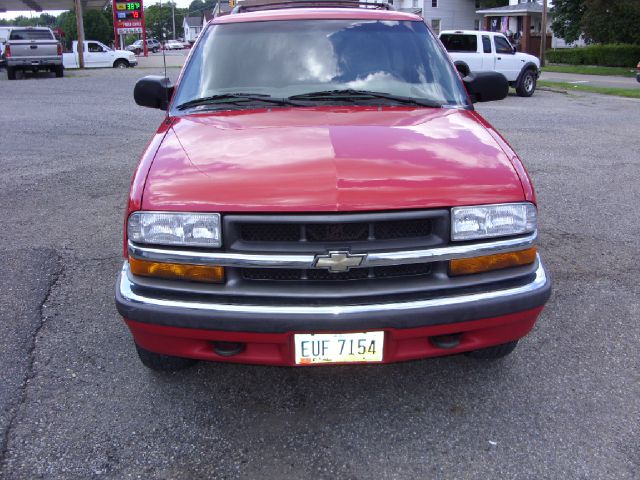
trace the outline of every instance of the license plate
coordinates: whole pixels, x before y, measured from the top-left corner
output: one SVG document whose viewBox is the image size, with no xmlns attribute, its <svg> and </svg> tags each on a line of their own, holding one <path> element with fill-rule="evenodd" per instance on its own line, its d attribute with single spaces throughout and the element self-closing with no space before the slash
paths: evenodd
<svg viewBox="0 0 640 480">
<path fill-rule="evenodd" d="M 299 365 L 343 363 L 382 362 L 383 356 L 384 332 L 379 330 L 373 332 L 317 334 L 294 334 L 295 352 L 295 363 Z"/>
</svg>

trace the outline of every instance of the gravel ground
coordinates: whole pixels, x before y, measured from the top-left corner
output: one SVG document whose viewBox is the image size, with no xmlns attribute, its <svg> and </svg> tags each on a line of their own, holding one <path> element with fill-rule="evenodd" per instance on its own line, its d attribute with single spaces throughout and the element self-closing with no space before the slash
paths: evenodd
<svg viewBox="0 0 640 480">
<path fill-rule="evenodd" d="M 478 107 L 523 156 L 537 188 L 541 209 L 541 250 L 555 282 L 555 292 L 535 329 L 509 358 L 492 363 L 453 357 L 384 366 L 300 369 L 204 364 L 178 374 L 155 374 L 140 366 L 130 338 L 113 305 L 113 285 L 121 260 L 121 224 L 128 186 L 139 155 L 163 116 L 161 112 L 134 106 L 131 93 L 135 79 L 154 70 L 73 72 L 61 80 L 43 76 L 9 83 L 0 73 L 0 228 L 2 232 L 0 302 L 0 377 L 1 477 L 8 479 L 59 478 L 142 478 L 175 479 L 211 478 L 346 479 L 383 478 L 636 479 L 640 477 L 639 272 L 640 101 L 586 94 L 566 95 L 540 90 L 530 100 L 516 97 Z"/>
</svg>

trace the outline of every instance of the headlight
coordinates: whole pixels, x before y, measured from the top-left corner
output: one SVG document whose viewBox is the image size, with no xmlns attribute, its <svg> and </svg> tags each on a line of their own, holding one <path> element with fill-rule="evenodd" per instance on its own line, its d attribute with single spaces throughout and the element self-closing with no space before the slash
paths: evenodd
<svg viewBox="0 0 640 480">
<path fill-rule="evenodd" d="M 536 207 L 530 203 L 515 203 L 511 204 L 505 204 L 463 207 L 456 207 L 452 209 L 451 228 L 451 236 L 453 241 L 463 241 L 486 238 L 517 235 L 533 232 L 537 229 L 537 214 Z"/>
<path fill-rule="evenodd" d="M 172 246 L 221 247 L 220 215 L 216 213 L 186 213 L 152 212 L 135 212 L 128 217 L 128 239 L 137 243 L 156 244 Z"/>
</svg>

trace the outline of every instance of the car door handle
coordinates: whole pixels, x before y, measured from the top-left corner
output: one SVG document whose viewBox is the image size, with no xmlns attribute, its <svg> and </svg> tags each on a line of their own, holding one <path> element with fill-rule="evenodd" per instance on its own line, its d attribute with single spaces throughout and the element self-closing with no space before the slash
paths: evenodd
<svg viewBox="0 0 640 480">
<path fill-rule="evenodd" d="M 497 57 L 497 60 L 501 60 L 501 57 Z"/>
<path fill-rule="evenodd" d="M 31 45 L 30 48 L 32 49 L 36 49 L 39 47 L 36 45 Z"/>
</svg>

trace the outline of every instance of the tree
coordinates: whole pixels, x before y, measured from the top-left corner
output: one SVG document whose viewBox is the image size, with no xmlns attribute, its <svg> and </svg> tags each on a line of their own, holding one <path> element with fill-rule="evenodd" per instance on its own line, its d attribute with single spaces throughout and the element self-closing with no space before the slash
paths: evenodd
<svg viewBox="0 0 640 480">
<path fill-rule="evenodd" d="M 190 4 L 188 8 L 189 13 L 190 12 L 203 12 L 206 6 L 204 1 L 202 0 L 193 0 Z"/>
<path fill-rule="evenodd" d="M 50 27 L 54 26 L 56 22 L 56 17 L 47 13 L 43 13 L 38 16 L 34 17 L 19 16 L 12 20 L 0 20 L 0 25 L 19 26 L 39 26 Z"/>
<path fill-rule="evenodd" d="M 581 23 L 582 28 L 587 39 L 596 43 L 627 43 L 640 44 L 640 10 L 640 2 L 636 0 L 584 0 L 584 12 Z"/>
<path fill-rule="evenodd" d="M 554 0 L 553 5 L 553 20 L 551 25 L 554 34 L 568 42 L 573 42 L 579 39 L 583 32 L 582 21 L 585 11 L 585 0 Z"/>
<path fill-rule="evenodd" d="M 172 13 L 171 4 L 165 3 L 163 2 L 162 8 L 160 8 L 159 4 L 154 4 L 145 8 L 145 20 L 147 31 L 147 36 L 150 38 L 156 38 L 160 40 L 168 39 L 172 38 Z M 176 36 L 180 36 L 182 33 L 182 19 L 178 13 L 178 9 L 176 9 Z M 166 34 L 166 37 L 162 34 Z"/>
<path fill-rule="evenodd" d="M 77 40 L 76 16 L 73 11 L 67 11 L 60 14 L 57 19 L 57 27 L 65 33 L 64 42 L 67 49 L 71 48 L 71 44 L 73 40 Z"/>
<path fill-rule="evenodd" d="M 190 16 L 201 16 L 205 12 L 211 12 L 216 5 L 218 0 L 193 0 L 188 7 L 188 11 Z"/>
<path fill-rule="evenodd" d="M 109 25 L 110 30 L 113 32 L 114 27 L 113 22 L 113 16 L 112 5 L 113 4 L 109 3 L 106 8 L 102 10 L 102 13 Z"/>
<path fill-rule="evenodd" d="M 638 26 L 640 22 L 640 2 L 636 0 L 553 0 L 553 18 L 552 27 L 555 34 L 569 42 L 575 41 L 583 34 L 588 42 L 602 43 L 631 43 L 640 44 L 640 30 Z"/>
<path fill-rule="evenodd" d="M 91 10 L 84 13 L 83 17 L 85 36 L 85 40 L 96 40 L 108 45 L 110 44 L 113 38 L 113 30 L 109 23 L 101 11 Z M 57 25 L 65 34 L 64 41 L 67 47 L 70 48 L 72 41 L 78 39 L 77 30 L 76 17 L 75 12 L 71 11 L 61 13 L 57 18 Z"/>
<path fill-rule="evenodd" d="M 110 44 L 113 38 L 113 30 L 101 11 L 91 10 L 85 13 L 83 17 L 85 34 L 85 39 L 90 40 L 96 40 L 108 45 Z"/>
</svg>

